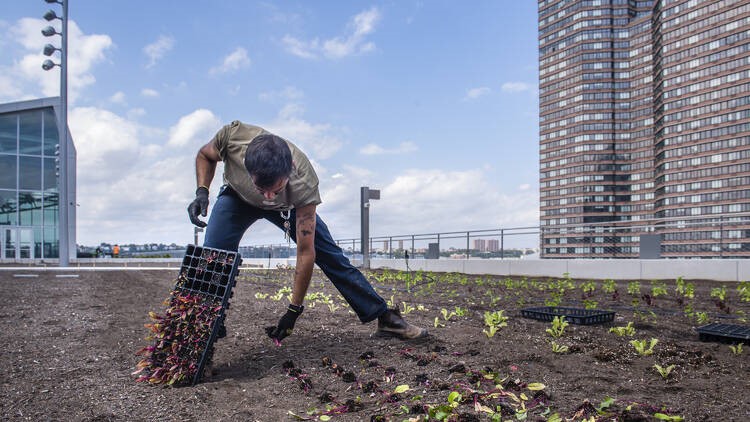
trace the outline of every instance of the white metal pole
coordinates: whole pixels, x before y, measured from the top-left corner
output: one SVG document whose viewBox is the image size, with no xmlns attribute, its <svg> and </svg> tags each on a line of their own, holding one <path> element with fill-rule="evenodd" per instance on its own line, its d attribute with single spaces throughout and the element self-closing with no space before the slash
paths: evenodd
<svg viewBox="0 0 750 422">
<path fill-rule="evenodd" d="M 69 247 L 69 209 L 70 205 L 68 184 L 69 180 L 68 169 L 68 137 L 67 114 L 67 65 L 68 43 L 68 0 L 60 0 L 62 7 L 62 27 L 61 66 L 60 99 L 61 103 L 60 110 L 60 123 L 59 138 L 60 166 L 59 193 L 59 266 L 64 267 L 69 266 L 69 260 L 70 256 Z"/>
</svg>

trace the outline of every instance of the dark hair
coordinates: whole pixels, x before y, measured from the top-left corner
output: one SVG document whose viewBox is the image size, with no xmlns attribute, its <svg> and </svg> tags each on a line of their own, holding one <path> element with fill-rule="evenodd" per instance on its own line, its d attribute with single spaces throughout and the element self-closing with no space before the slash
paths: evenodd
<svg viewBox="0 0 750 422">
<path fill-rule="evenodd" d="M 290 148 L 285 140 L 273 134 L 262 134 L 257 137 L 248 145 L 244 160 L 245 167 L 257 186 L 261 188 L 265 188 L 270 187 L 283 178 L 289 177 L 292 171 L 293 162 Z"/>
</svg>

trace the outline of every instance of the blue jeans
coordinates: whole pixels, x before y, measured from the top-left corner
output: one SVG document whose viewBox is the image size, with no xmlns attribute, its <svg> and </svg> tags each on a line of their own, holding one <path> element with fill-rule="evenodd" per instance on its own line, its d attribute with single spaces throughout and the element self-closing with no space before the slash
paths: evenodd
<svg viewBox="0 0 750 422">
<path fill-rule="evenodd" d="M 315 251 L 316 255 L 315 263 L 327 276 L 356 313 L 363 323 L 374 320 L 387 310 L 386 302 L 374 289 L 362 273 L 352 265 L 341 249 L 334 241 L 325 223 L 316 215 Z M 283 230 L 283 219 L 278 211 L 264 210 L 253 206 L 241 199 L 233 189 L 225 185 L 221 190 L 214 205 L 206 230 L 204 246 L 213 248 L 236 251 L 245 232 L 256 220 L 264 218 Z M 290 233 L 292 238 L 296 243 L 296 210 L 292 209 L 289 221 L 291 225 Z"/>
</svg>

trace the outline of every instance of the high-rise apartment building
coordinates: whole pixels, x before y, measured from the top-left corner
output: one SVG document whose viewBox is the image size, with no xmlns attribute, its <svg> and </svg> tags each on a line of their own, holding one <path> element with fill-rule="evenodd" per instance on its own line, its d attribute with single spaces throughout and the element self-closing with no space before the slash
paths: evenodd
<svg viewBox="0 0 750 422">
<path fill-rule="evenodd" d="M 542 231 L 542 253 L 544 257 L 639 257 L 639 236 L 637 227 L 642 226 L 661 236 L 663 257 L 750 256 L 750 226 L 737 222 L 750 211 L 750 0 L 664 0 L 646 1 L 624 0 L 539 0 L 540 119 L 540 204 Z"/>
</svg>

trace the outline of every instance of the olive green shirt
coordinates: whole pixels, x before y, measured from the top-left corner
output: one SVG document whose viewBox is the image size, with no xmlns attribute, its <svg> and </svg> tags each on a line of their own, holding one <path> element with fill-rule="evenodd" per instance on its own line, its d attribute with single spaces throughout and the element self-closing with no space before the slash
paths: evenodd
<svg viewBox="0 0 750 422">
<path fill-rule="evenodd" d="M 256 207 L 268 210 L 286 210 L 313 204 L 317 205 L 321 203 L 318 185 L 318 178 L 307 156 L 291 142 L 286 141 L 291 151 L 294 166 L 287 185 L 273 200 L 266 199 L 255 187 L 244 164 L 245 153 L 248 146 L 257 136 L 270 133 L 262 128 L 237 121 L 233 122 L 219 130 L 211 141 L 215 147 L 224 163 L 223 181 L 233 189 L 243 200 Z"/>
</svg>

